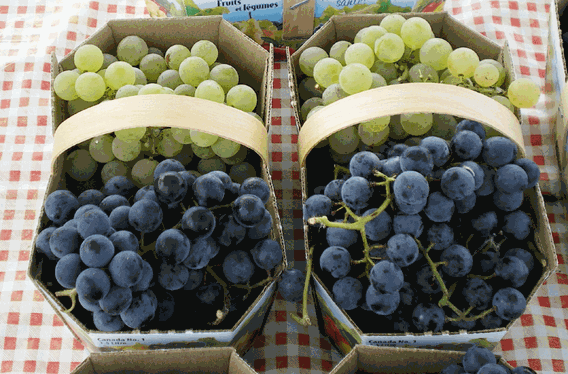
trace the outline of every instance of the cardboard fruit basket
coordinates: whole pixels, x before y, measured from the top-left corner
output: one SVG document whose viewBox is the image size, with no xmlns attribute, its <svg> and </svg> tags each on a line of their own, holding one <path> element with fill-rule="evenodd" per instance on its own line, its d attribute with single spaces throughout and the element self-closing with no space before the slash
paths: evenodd
<svg viewBox="0 0 568 374">
<path fill-rule="evenodd" d="M 442 351 L 427 349 L 407 349 L 388 347 L 373 347 L 361 345 L 356 345 L 333 369 L 329 374 L 358 374 L 356 373 L 393 374 L 438 373 L 448 365 L 461 363 L 465 353 L 457 351 Z M 496 356 L 499 363 L 510 369 L 514 368 L 503 360 L 500 356 Z"/>
<path fill-rule="evenodd" d="M 248 148 L 246 160 L 256 169 L 257 175 L 265 180 L 270 188 L 270 197 L 266 207 L 272 217 L 272 229 L 269 237 L 281 244 L 283 259 L 272 274 L 275 280 L 287 265 L 281 224 L 268 165 L 268 128 L 249 114 L 225 105 L 197 98 L 177 95 L 142 95 L 106 101 L 68 117 L 65 102 L 54 95 L 54 147 L 52 157 L 52 172 L 44 198 L 57 189 L 69 189 L 76 194 L 88 188 L 102 188 L 101 181 L 96 185 L 81 184 L 68 176 L 64 169 L 65 156 L 76 146 L 94 137 L 122 129 L 138 127 L 175 127 L 198 130 L 232 140 Z M 90 351 L 139 350 L 191 347 L 232 346 L 241 354 L 247 351 L 256 335 L 262 331 L 267 314 L 274 299 L 277 285 L 274 280 L 261 287 L 253 289 L 246 302 L 249 306 L 229 313 L 223 322 L 216 326 L 174 326 L 163 331 L 155 329 L 112 332 L 102 332 L 95 329 L 90 313 L 78 306 L 72 313 L 63 313 L 71 304 L 68 298 L 57 298 L 53 293 L 63 289 L 54 278 L 55 263 L 36 249 L 37 234 L 51 224 L 42 206 L 33 242 L 28 276 L 72 332 Z M 179 38 L 174 38 L 168 25 L 191 31 L 180 35 L 195 40 L 210 37 L 218 46 L 221 60 L 239 66 L 240 81 L 251 85 L 259 95 L 257 111 L 269 120 L 268 109 L 263 106 L 271 101 L 270 90 L 266 90 L 272 78 L 271 55 L 238 32 L 219 17 L 202 17 L 189 19 L 140 20 L 131 21 L 112 21 L 86 42 L 96 42 L 110 52 L 122 37 L 134 33 L 148 40 L 148 44 L 164 48 L 180 42 Z M 72 61 L 68 55 L 59 66 L 56 60 L 52 67 L 54 77 L 62 67 L 70 68 Z M 183 43 L 193 43 L 188 39 Z"/>
<path fill-rule="evenodd" d="M 491 98 L 465 88 L 437 83 L 406 83 L 377 88 L 352 95 L 331 104 L 314 113 L 301 127 L 299 135 L 299 158 L 301 167 L 302 193 L 303 202 L 314 193 L 314 188 L 326 184 L 333 179 L 333 160 L 322 162 L 326 157 L 323 151 L 313 152 L 320 142 L 340 130 L 377 117 L 398 115 L 404 113 L 438 113 L 481 122 L 486 128 L 512 140 L 518 146 L 518 158 L 524 157 L 525 150 L 519 122 L 515 114 Z M 504 327 L 492 330 L 470 331 L 465 330 L 418 333 L 373 332 L 368 322 L 358 325 L 350 315 L 355 314 L 338 307 L 332 298 L 330 290 L 323 284 L 319 262 L 320 253 L 313 252 L 314 298 L 317 305 L 318 321 L 320 328 L 342 352 L 347 353 L 355 344 L 408 347 L 421 347 L 456 350 L 466 350 L 475 342 L 493 348 L 515 321 L 511 321 Z M 537 290 L 558 266 L 555 249 L 541 191 L 538 185 L 526 191 L 522 209 L 533 211 L 534 228 L 534 248 L 530 249 L 540 266 L 540 273 L 524 286 L 523 293 L 529 303 Z M 382 16 L 355 16 L 334 18 L 318 33 L 306 43 L 305 48 L 313 45 L 330 46 L 343 35 L 350 35 L 351 39 L 360 28 L 373 24 L 378 24 Z M 419 14 L 419 17 L 429 18 L 436 35 L 443 35 L 454 21 L 446 14 Z M 315 228 L 305 223 L 305 250 L 308 258 L 310 246 L 322 238 Z M 507 60 L 507 55 L 499 54 L 500 48 L 489 43 L 480 57 L 485 58 L 499 57 L 511 73 L 510 64 Z M 471 32 L 458 24 L 455 33 L 446 37 L 455 46 L 460 37 L 465 38 Z M 361 311 L 355 319 L 361 321 L 374 316 L 372 312 Z M 298 68 L 296 54 L 292 58 L 291 72 Z M 510 72 L 506 85 L 512 79 Z M 374 324 L 381 324 L 382 318 Z"/>
<path fill-rule="evenodd" d="M 124 373 L 174 373 L 185 374 L 196 373 L 229 374 L 254 374 L 255 372 L 238 354 L 232 346 L 222 348 L 202 348 L 188 349 L 121 352 L 93 353 L 73 370 L 72 374 L 99 374 Z"/>
</svg>

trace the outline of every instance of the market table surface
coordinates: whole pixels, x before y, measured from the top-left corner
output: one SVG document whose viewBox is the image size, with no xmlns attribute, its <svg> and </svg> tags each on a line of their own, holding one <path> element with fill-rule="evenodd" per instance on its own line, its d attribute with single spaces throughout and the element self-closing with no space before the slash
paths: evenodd
<svg viewBox="0 0 568 374">
<path fill-rule="evenodd" d="M 63 324 L 26 275 L 34 231 L 49 178 L 53 139 L 51 126 L 49 54 L 54 50 L 59 60 L 109 19 L 122 18 L 149 17 L 144 0 L 105 0 L 93 1 L 61 0 L 2 0 L 0 4 L 0 324 L 0 371 L 15 373 L 70 373 L 89 353 Z M 567 223 L 562 204 L 553 198 L 560 190 L 559 174 L 554 150 L 553 113 L 549 110 L 552 99 L 543 94 L 536 108 L 522 111 L 522 122 L 527 152 L 541 167 L 541 186 L 547 200 L 546 207 L 558 256 L 559 268 L 538 292 L 524 313 L 494 350 L 513 366 L 527 365 L 541 373 L 568 373 L 568 244 L 566 232 Z M 506 39 L 514 50 L 517 73 L 533 78 L 543 87 L 550 82 L 545 73 L 548 16 L 551 9 L 549 0 L 525 1 L 469 1 L 447 0 L 444 8 L 462 22 L 501 44 Z M 343 357 L 316 326 L 301 327 L 289 316 L 289 312 L 301 312 L 301 305 L 287 302 L 278 295 L 270 312 L 263 334 L 256 339 L 251 350 L 243 357 L 257 372 L 328 373 Z M 270 145 L 272 175 L 283 225 L 289 263 L 304 271 L 305 265 L 297 141 L 298 137 L 290 102 L 285 61 L 276 61 Z M 315 310 L 310 299 L 309 315 L 315 320 Z"/>
</svg>

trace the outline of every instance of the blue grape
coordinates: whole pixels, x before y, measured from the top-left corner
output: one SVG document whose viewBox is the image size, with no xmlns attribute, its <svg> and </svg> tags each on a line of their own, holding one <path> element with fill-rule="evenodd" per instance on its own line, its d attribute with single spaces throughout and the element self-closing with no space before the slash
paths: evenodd
<svg viewBox="0 0 568 374">
<path fill-rule="evenodd" d="M 341 308 L 346 310 L 350 310 L 355 309 L 358 305 L 362 297 L 362 293 L 363 287 L 361 283 L 358 279 L 348 276 L 342 278 L 337 280 L 334 284 L 332 290 L 333 294 L 333 298 L 336 304 Z"/>
<path fill-rule="evenodd" d="M 406 214 L 415 214 L 422 210 L 426 204 L 429 193 L 429 186 L 424 176 L 417 172 L 413 171 L 407 171 L 400 174 L 396 179 L 393 186 L 394 196 L 398 206 L 401 211 Z"/>
<path fill-rule="evenodd" d="M 435 278 L 431 268 L 429 265 L 425 265 L 419 269 L 416 275 L 416 283 L 418 286 L 418 291 L 427 294 L 436 294 L 441 292 L 441 288 L 440 284 L 436 278 Z M 441 272 L 440 275 L 443 279 Z"/>
<path fill-rule="evenodd" d="M 166 322 L 173 316 L 175 309 L 175 299 L 170 292 L 164 292 L 160 296 L 158 303 L 154 320 L 158 322 Z"/>
<path fill-rule="evenodd" d="M 96 234 L 90 236 L 84 240 L 80 246 L 80 250 L 79 251 L 81 259 L 86 266 L 94 268 L 102 268 L 109 264 L 115 253 L 114 245 L 112 244 L 111 240 L 102 235 Z"/>
<path fill-rule="evenodd" d="M 120 287 L 115 285 L 111 289 L 106 296 L 99 300 L 100 308 L 106 313 L 112 316 L 117 316 L 124 311 L 129 308 L 133 298 L 132 291 L 129 287 Z"/>
<path fill-rule="evenodd" d="M 365 233 L 368 238 L 374 241 L 380 241 L 386 238 L 390 235 L 392 227 L 392 219 L 388 212 L 382 211 L 381 213 L 370 221 L 365 224 Z M 369 209 L 363 213 L 362 218 L 370 215 L 377 210 L 375 209 Z M 357 234 L 357 231 L 349 230 L 353 232 Z"/>
<path fill-rule="evenodd" d="M 429 151 L 426 147 L 418 146 L 413 146 L 408 148 L 404 151 L 400 157 L 400 163 L 402 171 L 415 171 L 425 176 L 431 175 L 434 166 L 434 162 L 432 156 Z"/>
<path fill-rule="evenodd" d="M 158 203 L 147 199 L 141 199 L 141 200 L 133 204 L 129 212 L 129 223 L 134 229 L 142 233 L 147 233 L 155 231 L 160 225 L 163 219 L 163 213 Z"/>
<path fill-rule="evenodd" d="M 402 288 L 404 281 L 404 274 L 398 265 L 391 261 L 383 260 L 374 265 L 370 272 L 370 280 L 371 284 L 377 291 L 385 293 L 391 293 L 399 290 Z"/>
<path fill-rule="evenodd" d="M 185 171 L 178 171 L 178 174 L 183 178 L 186 183 L 188 187 L 188 192 L 187 190 L 186 198 L 191 195 L 192 189 L 190 188 L 198 177 L 198 176 L 193 173 L 190 171 L 183 170 Z"/>
<path fill-rule="evenodd" d="M 391 147 L 387 154 L 387 157 L 390 158 L 394 157 L 401 156 L 404 151 L 410 146 L 407 145 L 402 143 L 398 143 Z"/>
<path fill-rule="evenodd" d="M 459 364 L 452 364 L 447 366 L 439 373 L 442 374 L 467 374 L 467 372 L 462 368 L 464 367 L 457 365 Z"/>
<path fill-rule="evenodd" d="M 246 179 L 242 182 L 238 192 L 239 196 L 247 194 L 257 195 L 262 201 L 264 205 L 268 202 L 270 195 L 270 190 L 268 185 L 263 179 L 256 177 L 251 177 Z"/>
<path fill-rule="evenodd" d="M 416 304 L 416 295 L 414 290 L 410 284 L 409 282 L 404 282 L 402 287 L 399 291 L 400 296 L 400 300 L 403 306 L 411 306 L 415 304 Z"/>
<path fill-rule="evenodd" d="M 162 262 L 165 262 L 169 264 L 180 264 L 189 255 L 190 249 L 190 241 L 186 235 L 181 231 L 177 229 L 169 229 L 162 232 L 157 238 L 155 246 L 155 252 L 157 256 L 161 258 Z"/>
<path fill-rule="evenodd" d="M 210 237 L 205 237 L 192 242 L 190 248 L 189 254 L 182 263 L 190 269 L 201 269 L 206 266 L 213 257 L 219 252 L 219 248 L 215 240 Z"/>
<path fill-rule="evenodd" d="M 358 231 L 335 227 L 326 227 L 326 240 L 329 246 L 337 246 L 342 247 L 347 249 L 356 243 L 358 239 L 359 235 Z M 343 222 L 343 220 L 339 220 L 335 222 Z"/>
<path fill-rule="evenodd" d="M 493 288 L 485 281 L 481 279 L 477 278 L 469 278 L 466 283 L 462 290 L 462 294 L 464 297 L 464 299 L 469 305 L 477 308 L 483 310 L 487 309 L 492 299 L 493 293 Z"/>
<path fill-rule="evenodd" d="M 246 194 L 238 197 L 233 204 L 233 216 L 236 222 L 243 226 L 248 228 L 253 227 L 260 222 L 261 222 L 265 214 L 265 210 L 263 202 L 258 196 L 250 194 Z"/>
<path fill-rule="evenodd" d="M 120 331 L 124 326 L 124 324 L 120 316 L 113 316 L 107 313 L 102 310 L 98 310 L 93 313 L 93 321 L 96 328 L 100 331 L 112 332 L 116 331 Z"/>
<path fill-rule="evenodd" d="M 80 305 L 86 310 L 95 313 L 93 312 L 101 311 L 100 305 L 98 300 L 90 300 L 83 297 L 82 295 L 78 294 L 78 300 Z"/>
<path fill-rule="evenodd" d="M 499 168 L 496 172 L 494 178 L 494 183 L 496 188 L 501 192 L 511 194 L 519 191 L 523 191 L 528 185 L 528 178 L 526 172 L 520 166 L 513 164 L 508 164 Z"/>
<path fill-rule="evenodd" d="M 495 364 L 486 364 L 480 368 L 477 372 L 477 374 L 508 374 L 508 371 L 503 367 L 499 365 Z"/>
<path fill-rule="evenodd" d="M 503 319 L 502 319 L 493 312 L 492 312 L 480 319 L 480 324 L 486 329 L 496 329 L 501 327 L 503 323 Z"/>
<path fill-rule="evenodd" d="M 326 216 L 331 214 L 332 207 L 332 203 L 331 199 L 324 195 L 320 194 L 315 194 L 306 199 L 303 206 L 303 214 L 304 220 L 314 217 Z"/>
<path fill-rule="evenodd" d="M 529 271 L 528 267 L 523 260 L 515 256 L 506 256 L 497 261 L 495 268 L 495 274 L 516 288 L 521 287 L 526 281 L 528 277 Z"/>
<path fill-rule="evenodd" d="M 514 161 L 517 155 L 517 146 L 510 139 L 503 137 L 498 136 L 487 139 L 485 142 L 482 153 L 483 160 L 490 166 L 495 168 L 503 166 Z"/>
<path fill-rule="evenodd" d="M 153 278 L 153 269 L 150 264 L 146 261 L 143 261 L 142 275 L 139 280 L 135 285 L 131 286 L 131 290 L 134 292 L 138 292 L 147 290 L 151 286 Z"/>
<path fill-rule="evenodd" d="M 165 205 L 170 209 L 176 208 L 185 197 L 188 190 L 188 186 L 185 181 L 177 172 L 172 171 L 163 173 L 154 181 L 154 190 L 159 202 Z"/>
<path fill-rule="evenodd" d="M 266 210 L 265 211 L 263 218 L 258 224 L 250 228 L 246 228 L 246 236 L 251 239 L 256 240 L 262 239 L 268 236 L 272 229 L 272 223 L 273 223 L 271 214 Z M 231 236 L 232 238 L 234 235 L 234 231 L 230 230 Z M 231 222 L 235 222 L 233 217 Z"/>
<path fill-rule="evenodd" d="M 432 248 L 434 250 L 443 250 L 447 248 L 454 243 L 454 233 L 452 228 L 448 225 L 444 223 L 439 224 L 434 224 L 428 229 L 427 234 L 427 238 L 429 243 L 436 243 Z"/>
<path fill-rule="evenodd" d="M 49 244 L 51 253 L 59 258 L 61 258 L 68 254 L 78 252 L 81 242 L 80 238 L 79 233 L 76 228 L 62 226 L 54 230 L 51 235 L 49 239 Z"/>
<path fill-rule="evenodd" d="M 158 283 L 165 289 L 171 291 L 178 290 L 184 287 L 187 282 L 189 278 L 189 269 L 181 264 L 174 264 L 162 263 L 160 266 L 160 270 L 158 274 Z"/>
<path fill-rule="evenodd" d="M 136 192 L 133 202 L 135 203 L 141 200 L 142 199 L 147 199 L 157 202 L 155 203 L 159 203 L 157 196 L 155 192 L 154 187 L 153 185 L 149 185 L 141 188 Z"/>
<path fill-rule="evenodd" d="M 416 242 L 409 234 L 397 234 L 390 237 L 387 243 L 387 250 L 386 252 L 391 261 L 400 267 L 406 267 L 411 265 L 417 260 L 419 253 L 418 247 Z"/>
<path fill-rule="evenodd" d="M 214 176 L 218 178 L 222 181 L 224 187 L 227 189 L 231 188 L 231 187 L 233 183 L 229 175 L 226 173 L 222 171 L 218 170 L 213 170 L 215 171 L 208 172 L 209 175 Z"/>
<path fill-rule="evenodd" d="M 470 172 L 474 178 L 475 186 L 474 184 L 474 189 L 477 190 L 483 185 L 485 179 L 485 175 L 484 170 L 480 165 L 473 161 L 463 161 L 460 166 L 466 168 L 466 170 Z"/>
<path fill-rule="evenodd" d="M 209 305 L 212 305 L 219 301 L 223 296 L 223 291 L 222 287 L 219 283 L 213 282 L 215 283 L 210 283 L 202 286 L 198 288 L 196 292 L 196 296 L 201 303 Z"/>
<path fill-rule="evenodd" d="M 457 124 L 456 128 L 456 132 L 458 132 L 466 130 L 471 131 L 478 135 L 478 137 L 482 140 L 484 140 L 486 136 L 486 132 L 485 129 L 481 123 L 475 121 L 469 120 L 462 120 Z"/>
<path fill-rule="evenodd" d="M 441 186 L 442 192 L 452 200 L 463 200 L 467 196 L 471 195 L 475 190 L 475 180 L 471 173 L 462 167 L 451 167 L 444 172 L 441 181 Z"/>
<path fill-rule="evenodd" d="M 207 208 L 200 206 L 193 206 L 186 210 L 182 218 L 182 228 L 189 239 L 194 240 L 211 236 L 216 226 L 216 219 L 212 212 Z"/>
<path fill-rule="evenodd" d="M 75 213 L 73 218 L 77 220 L 81 219 L 88 211 L 95 210 L 100 210 L 102 211 L 98 206 L 90 204 L 86 204 L 78 208 L 76 212 Z"/>
<path fill-rule="evenodd" d="M 77 219 L 72 219 L 68 221 L 62 226 L 71 227 L 77 229 L 78 221 Z"/>
<path fill-rule="evenodd" d="M 226 256 L 223 262 L 223 272 L 226 278 L 233 284 L 247 284 L 254 273 L 255 267 L 248 254 L 241 250 L 234 250 Z"/>
<path fill-rule="evenodd" d="M 521 292 L 514 288 L 506 287 L 508 288 L 503 288 L 497 291 L 493 297 L 492 306 L 496 308 L 495 313 L 501 318 L 505 320 L 513 320 L 519 318 L 524 312 L 526 308 L 526 300 Z"/>
<path fill-rule="evenodd" d="M 393 223 L 393 230 L 395 234 L 408 234 L 415 237 L 419 237 L 423 231 L 423 225 L 421 216 L 417 214 L 409 215 L 402 214 L 398 214 L 394 216 Z"/>
<path fill-rule="evenodd" d="M 509 234 L 518 240 L 523 240 L 527 238 L 531 232 L 533 227 L 531 218 L 524 211 L 516 210 L 504 216 L 504 224 L 502 228 L 504 233 Z"/>
<path fill-rule="evenodd" d="M 450 325 L 462 330 L 470 331 L 471 330 L 475 327 L 476 323 L 475 319 L 474 321 L 460 320 L 459 319 L 456 321 L 450 321 Z M 450 318 L 458 318 L 458 316 L 455 312 L 451 311 Z"/>
<path fill-rule="evenodd" d="M 199 286 L 200 286 L 203 281 L 204 276 L 204 272 L 201 270 L 189 269 L 189 275 L 188 280 L 185 285 L 184 284 L 183 290 L 187 291 L 191 291 L 194 290 Z"/>
<path fill-rule="evenodd" d="M 114 283 L 119 286 L 124 287 L 130 287 L 139 282 L 142 277 L 144 265 L 144 260 L 137 253 L 129 251 L 123 251 L 116 254 L 112 259 L 108 267 L 108 269 Z"/>
<path fill-rule="evenodd" d="M 497 227 L 498 222 L 497 215 L 494 211 L 489 211 L 481 214 L 475 218 L 471 219 L 471 223 L 472 227 L 484 237 L 488 237 Z"/>
<path fill-rule="evenodd" d="M 501 210 L 507 212 L 511 212 L 521 207 L 523 201 L 524 195 L 523 191 L 514 192 L 509 194 L 496 190 L 493 195 L 493 202 L 496 207 Z"/>
<path fill-rule="evenodd" d="M 282 262 L 282 249 L 279 243 L 271 239 L 266 239 L 258 242 L 250 251 L 254 262 L 260 268 L 265 270 L 269 270 L 273 269 Z"/>
<path fill-rule="evenodd" d="M 77 226 L 77 230 L 82 238 L 85 239 L 90 236 L 96 234 L 105 235 L 110 230 L 111 226 L 109 217 L 100 209 L 93 209 L 88 211 L 80 218 Z"/>
<path fill-rule="evenodd" d="M 125 230 L 120 230 L 111 235 L 109 238 L 113 245 L 116 252 L 128 251 L 137 252 L 139 248 L 139 242 L 136 236 L 132 232 Z"/>
<path fill-rule="evenodd" d="M 537 164 L 532 160 L 525 158 L 521 158 L 514 161 L 514 164 L 521 167 L 527 175 L 528 181 L 527 188 L 533 188 L 538 182 L 540 178 L 540 170 Z"/>
<path fill-rule="evenodd" d="M 495 170 L 485 165 L 480 165 L 484 173 L 484 177 L 482 185 L 475 191 L 478 196 L 486 196 L 490 195 L 494 192 L 495 188 L 493 179 L 495 174 Z"/>
<path fill-rule="evenodd" d="M 391 292 L 386 292 L 384 293 L 376 290 L 373 286 L 369 286 L 366 291 L 366 296 L 365 301 L 368 307 L 375 313 L 383 316 L 387 315 L 391 315 L 398 307 L 400 302 L 400 296 L 398 290 Z"/>
<path fill-rule="evenodd" d="M 526 265 L 529 272 L 534 268 L 535 260 L 532 254 L 524 249 L 520 248 L 511 248 L 505 253 L 504 257 L 508 257 L 513 256 L 518 258 L 522 260 L 525 264 Z"/>
<path fill-rule="evenodd" d="M 270 217 L 270 214 L 265 209 L 265 214 L 262 221 L 256 225 L 248 229 L 237 223 L 233 216 L 234 215 L 227 215 L 222 217 L 219 222 L 213 235 L 216 239 L 218 243 L 226 247 L 227 247 L 241 243 L 247 235 L 247 230 L 255 230 L 262 222 L 266 222 L 266 216 Z M 268 228 L 268 233 L 263 236 L 267 236 L 270 231 L 270 227 L 264 228 L 265 232 Z M 260 231 L 254 231 L 256 232 L 260 233 Z M 271 218 L 269 222 L 271 223 Z"/>
<path fill-rule="evenodd" d="M 432 158 L 433 164 L 438 167 L 441 167 L 447 163 L 451 156 L 450 149 L 447 142 L 443 139 L 435 136 L 430 136 L 421 140 L 420 145 L 428 150 Z"/>
<path fill-rule="evenodd" d="M 379 157 L 375 154 L 371 152 L 367 151 L 359 152 L 352 157 L 349 163 L 349 169 L 352 176 L 356 176 L 366 178 L 373 176 L 375 170 L 380 170 L 380 161 Z"/>
<path fill-rule="evenodd" d="M 83 191 L 77 198 L 81 207 L 85 205 L 90 204 L 97 206 L 98 206 L 105 196 L 101 191 L 92 189 L 88 189 L 88 190 Z"/>
<path fill-rule="evenodd" d="M 137 189 L 134 183 L 125 176 L 116 176 L 109 179 L 101 191 L 107 196 L 119 194 L 127 198 Z"/>
<path fill-rule="evenodd" d="M 287 269 L 282 272 L 281 277 L 278 283 L 278 286 L 280 293 L 285 300 L 291 302 L 297 302 L 303 299 L 303 295 L 304 285 L 306 278 L 304 274 L 300 270 L 296 269 Z"/>
<path fill-rule="evenodd" d="M 367 207 L 370 199 L 372 195 L 372 190 L 368 180 L 362 177 L 352 176 L 343 183 L 341 190 L 341 196 L 343 201 L 349 208 L 357 210 L 363 209 Z"/>
<path fill-rule="evenodd" d="M 448 222 L 451 220 L 453 213 L 455 209 L 455 204 L 453 200 L 445 196 L 440 192 L 436 192 L 431 193 L 428 197 L 428 201 L 424 209 L 424 212 L 429 219 L 434 222 L 440 223 L 444 222 Z"/>
<path fill-rule="evenodd" d="M 59 257 L 54 254 L 51 250 L 50 244 L 50 240 L 51 236 L 56 229 L 55 227 L 47 227 L 41 231 L 38 235 L 36 239 L 35 246 L 38 251 L 48 256 L 49 259 L 52 260 L 59 259 Z"/>
<path fill-rule="evenodd" d="M 130 206 L 121 206 L 116 208 L 110 213 L 109 218 L 110 223 L 111 227 L 117 230 L 127 230 L 132 229 L 129 222 L 129 218 Z"/>
<path fill-rule="evenodd" d="M 400 160 L 400 156 L 397 156 L 386 159 L 384 162 L 381 163 L 382 167 L 382 171 L 384 175 L 391 176 L 400 175 L 402 172 L 401 164 Z"/>
<path fill-rule="evenodd" d="M 467 372 L 476 373 L 483 365 L 488 364 L 496 364 L 497 362 L 496 358 L 492 352 L 488 349 L 474 345 L 465 352 L 462 360 L 462 364 L 464 368 Z"/>
<path fill-rule="evenodd" d="M 462 200 L 460 200 L 454 201 L 456 210 L 458 214 L 464 214 L 469 212 L 473 210 L 477 201 L 477 194 L 473 193 L 471 195 L 467 196 Z"/>
<path fill-rule="evenodd" d="M 412 315 L 412 321 L 415 327 L 421 332 L 438 332 L 442 330 L 445 320 L 445 315 L 444 310 L 436 305 L 429 303 L 419 303 L 414 309 Z"/>
<path fill-rule="evenodd" d="M 443 262 L 447 262 L 447 264 L 441 266 L 442 271 L 443 271 L 448 275 L 452 277 L 463 277 L 468 274 L 471 270 L 473 265 L 473 259 L 471 254 L 468 249 L 458 244 L 453 244 L 442 252 L 440 259 Z"/>
<path fill-rule="evenodd" d="M 341 200 L 341 190 L 342 186 L 345 181 L 346 180 L 340 179 L 336 179 L 331 181 L 325 186 L 324 193 L 324 195 L 328 197 L 331 200 L 337 202 Z"/>
<path fill-rule="evenodd" d="M 82 271 L 77 278 L 75 286 L 78 294 L 90 301 L 96 301 L 102 299 L 110 291 L 111 285 L 110 279 L 104 271 L 98 268 L 89 268 Z"/>
<path fill-rule="evenodd" d="M 154 170 L 154 181 L 156 181 L 162 173 L 174 171 L 175 172 L 184 172 L 185 168 L 182 163 L 177 160 L 173 159 L 165 159 L 165 160 L 159 163 Z"/>
<path fill-rule="evenodd" d="M 80 204 L 77 198 L 68 190 L 56 190 L 47 196 L 44 206 L 45 213 L 49 219 L 57 225 L 62 225 L 68 220 L 72 218 L 76 210 L 79 208 Z"/>
<path fill-rule="evenodd" d="M 125 206 L 130 207 L 128 200 L 124 196 L 120 195 L 109 195 L 103 199 L 99 205 L 99 207 L 104 213 L 108 215 L 116 208 L 120 206 Z"/>
<path fill-rule="evenodd" d="M 482 139 L 475 133 L 471 131 L 467 130 L 463 130 L 458 132 L 452 137 L 451 141 L 451 145 L 452 151 L 455 156 L 461 160 L 472 160 L 476 158 L 481 154 L 483 146 Z"/>
<path fill-rule="evenodd" d="M 329 272 L 333 277 L 337 278 L 341 278 L 346 276 L 349 272 L 351 268 L 351 257 L 348 251 L 344 248 L 336 246 L 332 246 L 325 249 L 322 254 L 320 258 L 320 267 L 325 271 Z"/>
<path fill-rule="evenodd" d="M 192 186 L 193 192 L 200 206 L 209 207 L 217 205 L 223 201 L 225 194 L 225 188 L 222 181 L 214 175 L 207 174 L 201 176 L 196 179 Z"/>
<path fill-rule="evenodd" d="M 125 325 L 131 328 L 136 329 L 142 328 L 150 322 L 154 318 L 158 303 L 157 299 L 153 292 L 149 290 L 147 290 L 133 297 L 133 299 L 129 308 L 121 313 L 120 316 Z"/>
<path fill-rule="evenodd" d="M 56 279 L 61 286 L 65 288 L 70 289 L 75 288 L 76 280 L 80 273 L 84 270 L 84 266 L 81 262 L 80 256 L 76 253 L 70 253 L 61 258 L 57 263 L 55 267 L 55 275 Z"/>
<path fill-rule="evenodd" d="M 481 275 L 487 275 L 492 274 L 499 258 L 499 254 L 495 251 L 491 250 L 487 250 L 486 252 L 481 252 L 476 255 L 476 260 L 474 264 L 474 268 L 472 270 L 473 273 Z"/>
</svg>

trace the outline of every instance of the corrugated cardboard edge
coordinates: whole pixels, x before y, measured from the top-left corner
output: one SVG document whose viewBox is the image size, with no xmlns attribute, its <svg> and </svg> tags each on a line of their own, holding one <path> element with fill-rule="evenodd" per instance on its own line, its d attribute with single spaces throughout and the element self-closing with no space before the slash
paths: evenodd
<svg viewBox="0 0 568 374">
<path fill-rule="evenodd" d="M 409 374 L 419 372 L 438 372 L 448 365 L 462 362 L 465 352 L 457 351 L 439 350 L 412 348 L 376 347 L 361 345 L 358 344 L 334 367 L 330 374 L 355 374 L 360 370 L 371 373 L 380 372 L 387 369 L 389 373 L 405 373 Z M 498 362 L 510 369 L 514 368 L 497 355 Z"/>
<path fill-rule="evenodd" d="M 314 17 L 316 4 L 316 0 L 283 0 L 283 7 L 282 11 L 283 21 L 283 33 L 282 35 L 283 39 L 308 38 L 313 34 L 314 24 Z"/>
</svg>

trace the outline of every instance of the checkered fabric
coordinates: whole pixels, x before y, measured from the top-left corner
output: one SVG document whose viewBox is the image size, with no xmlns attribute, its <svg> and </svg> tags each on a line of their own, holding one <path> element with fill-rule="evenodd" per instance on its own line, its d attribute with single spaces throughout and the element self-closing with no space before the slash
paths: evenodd
<svg viewBox="0 0 568 374">
<path fill-rule="evenodd" d="M 26 276 L 32 238 L 47 185 L 53 140 L 51 135 L 49 53 L 55 51 L 59 59 L 112 18 L 148 17 L 143 0 L 102 0 L 98 1 L 60 0 L 3 0 L 0 4 L 0 350 L 0 372 L 21 373 L 69 373 L 88 356 L 88 351 L 75 339 Z M 562 205 L 556 202 L 546 204 L 560 263 L 559 271 L 547 281 L 522 317 L 506 336 L 496 351 L 513 365 L 529 365 L 540 373 L 568 372 L 568 335 L 568 271 L 567 224 Z M 289 313 L 301 313 L 301 305 L 287 302 L 278 294 L 269 314 L 264 331 L 254 342 L 251 350 L 242 357 L 258 372 L 321 373 L 330 371 L 343 358 L 314 325 L 307 328 L 297 325 Z M 291 109 L 285 61 L 277 61 L 275 65 L 274 96 L 270 137 L 271 167 L 288 253 L 290 265 L 305 271 L 302 225 L 301 194 L 297 148 L 298 136 Z M 531 131 L 538 131 L 547 147 L 552 144 L 541 114 L 535 115 L 539 122 L 537 127 L 526 114 Z M 550 193 L 556 193 L 545 185 L 557 183 L 559 176 L 550 171 L 541 184 Z M 534 19 L 546 22 L 548 9 L 537 4 Z M 547 150 L 526 140 L 532 147 L 530 155 L 547 155 Z M 312 321 L 316 319 L 314 304 L 310 296 L 308 313 Z M 472 18 L 463 12 L 459 19 L 474 28 Z M 511 24 L 505 12 L 492 10 L 502 18 L 502 24 Z M 546 157 L 541 166 L 555 168 L 555 161 Z M 489 12 L 483 12 L 485 22 L 494 23 Z M 525 24 L 523 11 L 519 11 L 521 25 Z M 547 36 L 540 35 L 545 46 Z M 502 7 L 512 2 L 498 2 Z M 539 23 L 542 29 L 546 29 L 546 23 Z M 527 35 L 524 29 L 518 35 Z M 528 61 L 525 66 L 533 68 Z"/>
</svg>

